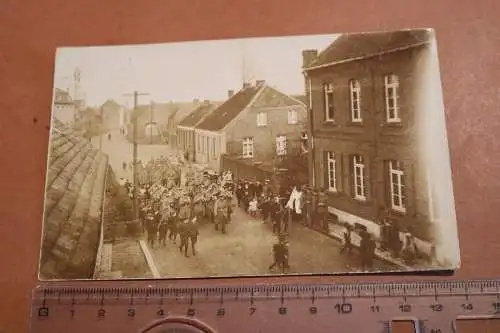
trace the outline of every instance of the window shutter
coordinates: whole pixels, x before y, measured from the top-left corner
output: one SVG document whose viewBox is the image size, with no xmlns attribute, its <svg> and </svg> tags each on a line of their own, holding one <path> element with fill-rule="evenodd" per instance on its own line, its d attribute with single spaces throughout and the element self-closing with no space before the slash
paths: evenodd
<svg viewBox="0 0 500 333">
<path fill-rule="evenodd" d="M 370 195 L 369 190 L 371 190 L 370 181 L 371 181 L 370 168 L 370 161 L 364 156 L 362 156 L 362 160 L 364 164 L 364 183 L 363 181 L 364 189 L 364 193 L 367 201 L 368 199 L 369 201 Z"/>
<path fill-rule="evenodd" d="M 349 164 L 348 162 L 349 168 L 349 175 L 350 173 L 349 182 L 351 187 L 350 192 L 351 198 L 355 198 L 356 190 L 354 166 L 354 160 L 353 162 L 354 156 L 355 155 L 347 155 L 349 159 Z"/>
<path fill-rule="evenodd" d="M 323 151 L 321 155 L 322 157 L 322 171 L 323 169 L 322 176 L 321 187 L 325 189 L 327 189 L 329 188 L 328 179 L 328 165 L 327 152 L 325 151 Z"/>
<path fill-rule="evenodd" d="M 343 190 L 344 176 L 343 178 L 344 171 L 343 164 L 344 158 L 345 158 L 343 154 L 337 154 L 339 153 L 335 154 L 336 176 L 336 180 L 337 190 L 338 192 L 342 192 Z"/>
<path fill-rule="evenodd" d="M 343 189 L 345 194 L 348 195 L 352 193 L 351 174 L 352 173 L 349 155 L 347 154 L 342 154 L 342 176 L 343 182 L 342 180 Z"/>
<path fill-rule="evenodd" d="M 407 210 L 407 212 L 409 207 L 408 188 L 407 189 L 409 177 L 413 175 L 413 173 L 411 169 L 411 165 L 401 162 L 400 161 L 400 166 L 403 171 L 403 176 L 401 180 L 402 184 L 402 193 L 403 201 L 402 199 L 403 205 Z"/>
<path fill-rule="evenodd" d="M 388 160 L 384 160 L 383 163 L 383 169 L 384 195 L 385 207 L 390 208 L 392 208 L 391 186 L 390 162 L 389 160 Z"/>
</svg>

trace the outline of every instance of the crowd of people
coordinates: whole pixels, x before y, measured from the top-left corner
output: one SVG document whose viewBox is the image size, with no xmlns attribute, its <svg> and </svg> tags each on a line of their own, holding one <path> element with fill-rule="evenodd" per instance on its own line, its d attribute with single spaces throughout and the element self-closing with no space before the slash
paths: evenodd
<svg viewBox="0 0 500 333">
<path fill-rule="evenodd" d="M 189 250 L 194 257 L 196 253 L 196 244 L 198 240 L 200 225 L 206 223 L 213 224 L 215 230 L 223 234 L 227 234 L 227 226 L 230 222 L 233 209 L 232 202 L 234 187 L 231 173 L 217 175 L 205 170 L 198 169 L 193 165 L 183 163 L 183 161 L 170 156 L 170 158 L 161 157 L 137 166 L 139 171 L 139 179 L 137 191 L 134 191 L 134 186 L 129 180 L 124 183 L 131 198 L 137 193 L 137 200 L 139 208 L 139 217 L 147 234 L 148 243 L 153 248 L 165 247 L 169 241 L 175 244 L 179 241 L 179 251 L 187 257 Z"/>
<path fill-rule="evenodd" d="M 295 184 L 290 186 L 278 186 L 269 179 L 258 181 L 234 180 L 232 174 L 228 171 L 218 174 L 198 168 L 195 164 L 187 163 L 182 156 L 161 157 L 136 166 L 139 172 L 137 192 L 129 180 L 124 183 L 132 199 L 135 192 L 139 208 L 139 217 L 146 232 L 149 245 L 153 248 L 163 248 L 169 243 L 176 244 L 183 256 L 196 255 L 196 246 L 200 234 L 199 229 L 202 224 L 211 224 L 216 232 L 227 234 L 234 208 L 238 207 L 254 219 L 259 219 L 265 224 L 270 224 L 272 231 L 276 237 L 276 243 L 272 244 L 274 258 L 269 270 L 277 268 L 282 274 L 290 270 L 289 235 L 293 223 L 301 223 L 311 228 L 329 232 L 331 215 L 322 199 L 314 199 L 310 190 Z M 345 224 L 341 253 L 350 256 L 357 253 L 362 270 L 373 270 L 376 247 L 390 249 L 394 254 L 410 261 L 418 250 L 409 235 L 409 240 L 399 241 L 399 231 L 390 230 L 382 232 L 383 236 L 382 244 L 378 246 L 373 237 L 364 226 Z M 356 233 L 360 239 L 359 243 L 352 241 Z M 124 162 L 124 168 L 132 167 Z M 237 199 L 233 205 L 233 198 Z"/>
</svg>

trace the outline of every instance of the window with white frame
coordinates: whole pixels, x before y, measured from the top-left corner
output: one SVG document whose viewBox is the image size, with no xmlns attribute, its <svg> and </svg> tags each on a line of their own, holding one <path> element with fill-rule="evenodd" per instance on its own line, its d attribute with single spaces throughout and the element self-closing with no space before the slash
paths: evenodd
<svg viewBox="0 0 500 333">
<path fill-rule="evenodd" d="M 276 137 L 276 153 L 279 157 L 280 156 L 286 155 L 287 151 L 287 140 L 286 136 L 282 135 Z"/>
<path fill-rule="evenodd" d="M 334 121 L 334 97 L 333 93 L 334 89 L 333 88 L 333 84 L 329 83 L 330 84 L 325 84 L 324 89 L 325 109 L 325 120 L 328 121 Z"/>
<path fill-rule="evenodd" d="M 253 138 L 251 137 L 247 137 L 243 139 L 243 144 L 242 148 L 243 152 L 243 157 L 246 158 L 252 158 L 254 155 Z"/>
<path fill-rule="evenodd" d="M 399 78 L 393 74 L 385 76 L 385 90 L 386 112 L 386 116 L 387 122 L 392 123 L 396 123 L 401 121 L 399 111 Z"/>
<path fill-rule="evenodd" d="M 392 209 L 402 212 L 406 212 L 405 201 L 405 196 L 404 179 L 405 175 L 403 170 L 402 163 L 398 161 L 389 161 L 390 184 L 391 204 Z"/>
<path fill-rule="evenodd" d="M 366 181 L 365 166 L 363 158 L 361 155 L 354 155 L 353 158 L 353 178 L 354 194 L 354 198 L 359 200 L 366 201 Z"/>
<path fill-rule="evenodd" d="M 326 156 L 325 160 L 327 173 L 327 186 L 329 191 L 333 192 L 337 192 L 336 170 L 336 160 L 334 152 L 326 152 Z"/>
<path fill-rule="evenodd" d="M 268 125 L 267 124 L 267 113 L 265 112 L 259 112 L 257 115 L 257 126 L 259 127 Z"/>
<path fill-rule="evenodd" d="M 361 112 L 360 101 L 361 103 L 361 94 L 360 96 L 361 91 L 360 82 L 354 79 L 349 81 L 350 91 L 351 113 L 351 118 L 352 122 L 360 122 L 362 121 Z"/>
<path fill-rule="evenodd" d="M 288 124 L 297 124 L 298 122 L 298 117 L 297 110 L 289 110 L 288 113 Z"/>
</svg>

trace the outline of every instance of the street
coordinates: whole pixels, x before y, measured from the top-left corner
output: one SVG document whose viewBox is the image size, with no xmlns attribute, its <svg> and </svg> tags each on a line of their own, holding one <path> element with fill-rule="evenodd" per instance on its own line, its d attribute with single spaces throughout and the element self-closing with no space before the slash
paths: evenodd
<svg viewBox="0 0 500 333">
<path fill-rule="evenodd" d="M 276 270 L 268 270 L 269 265 L 273 262 L 272 246 L 276 240 L 269 225 L 248 215 L 238 207 L 233 214 L 233 221 L 228 225 L 227 234 L 222 234 L 214 230 L 213 225 L 207 224 L 202 226 L 196 248 L 196 256 L 192 256 L 191 251 L 188 251 L 189 258 L 181 254 L 178 247 L 179 241 L 175 245 L 169 240 L 164 248 L 150 249 L 157 267 L 162 277 L 210 277 L 240 275 L 259 275 L 280 273 Z M 358 260 L 356 256 L 349 257 L 345 254 L 340 254 L 341 244 L 335 240 L 318 232 L 296 223 L 292 229 L 290 237 L 290 273 L 330 273 L 355 272 Z M 386 270 L 391 269 L 389 265 L 376 261 L 376 269 Z"/>
<path fill-rule="evenodd" d="M 209 277 L 239 275 L 258 275 L 279 273 L 278 270 L 268 270 L 269 265 L 273 262 L 272 246 L 276 241 L 270 223 L 264 224 L 261 220 L 251 217 L 240 208 L 236 208 L 233 214 L 232 221 L 227 228 L 227 234 L 223 234 L 214 230 L 213 225 L 208 223 L 200 226 L 198 241 L 196 245 L 196 257 L 189 252 L 189 258 L 179 252 L 179 238 L 175 245 L 169 240 L 164 248 L 150 248 L 154 263 L 157 267 L 162 277 Z M 359 258 L 354 254 L 350 256 L 340 253 L 341 245 L 338 241 L 332 238 L 299 224 L 293 224 L 291 229 L 289 246 L 290 256 L 290 273 L 311 273 L 315 274 L 326 273 L 359 272 Z M 128 163 L 132 162 L 133 146 L 117 131 L 112 131 L 110 141 L 107 135 L 103 135 L 101 143 L 98 137 L 93 138 L 92 142 L 97 149 L 101 144 L 101 149 L 109 155 L 109 162 L 118 178 L 125 178 L 132 179 L 132 169 L 123 170 L 122 165 L 124 161 Z M 144 162 L 162 155 L 167 155 L 171 150 L 167 145 L 138 145 L 138 158 Z M 375 268 L 382 270 L 389 270 L 393 267 L 379 261 L 375 261 Z"/>
<path fill-rule="evenodd" d="M 128 164 L 133 161 L 133 145 L 129 142 L 126 139 L 117 129 L 110 132 L 111 134 L 111 140 L 108 140 L 108 134 L 103 135 L 101 139 L 102 147 L 100 147 L 100 139 L 98 136 L 92 138 L 92 143 L 98 150 L 99 148 L 109 156 L 109 162 L 118 179 L 121 178 L 127 178 L 132 180 L 132 170 L 128 165 L 127 170 L 123 170 L 122 165 L 124 161 Z M 169 146 L 165 145 L 138 145 L 138 159 L 143 162 L 147 162 L 152 158 L 156 158 L 165 155 L 169 152 Z"/>
</svg>

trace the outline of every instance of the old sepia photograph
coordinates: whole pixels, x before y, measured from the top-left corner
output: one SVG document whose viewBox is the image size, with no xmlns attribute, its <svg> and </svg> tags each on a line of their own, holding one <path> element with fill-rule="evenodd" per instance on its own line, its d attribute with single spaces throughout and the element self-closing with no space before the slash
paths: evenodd
<svg viewBox="0 0 500 333">
<path fill-rule="evenodd" d="M 383 32 L 219 40 L 140 45 L 67 47 L 56 50 L 52 112 L 50 126 L 39 273 L 39 280 L 136 279 L 370 273 L 383 272 L 456 270 L 460 265 L 460 259 L 450 161 L 436 38 L 432 28 Z"/>
</svg>

